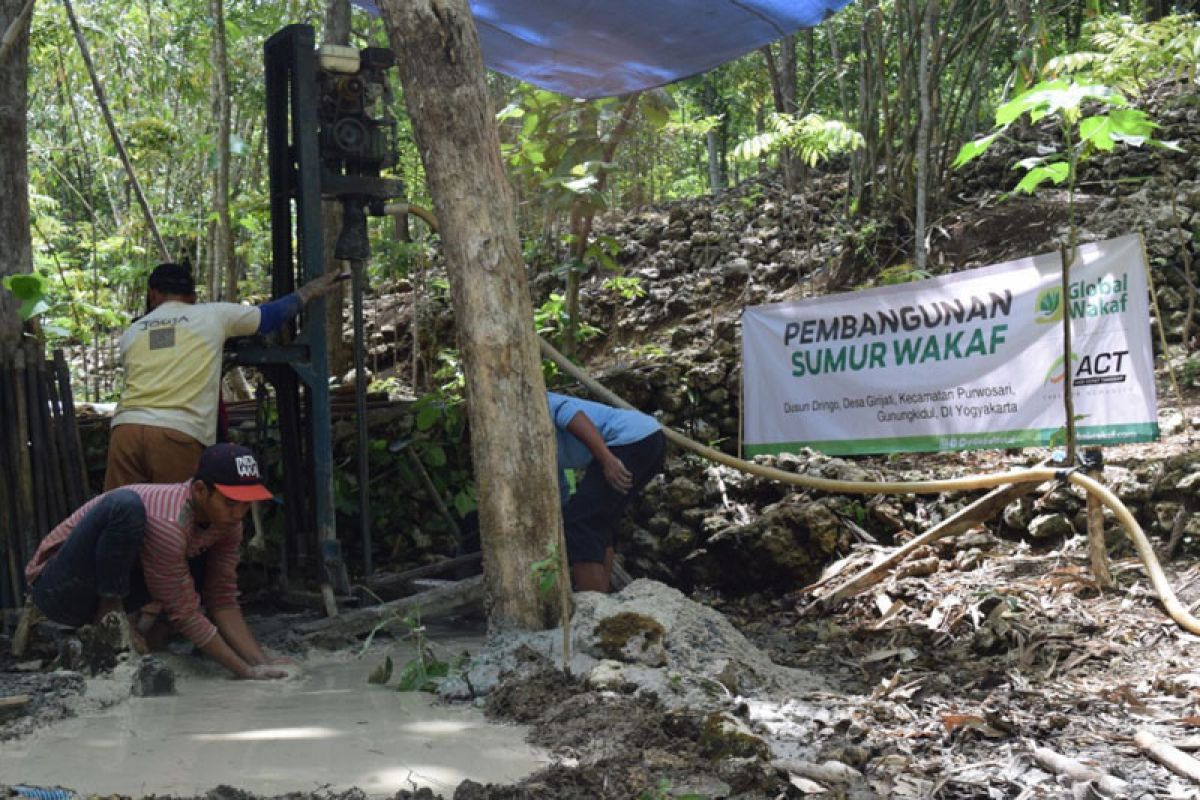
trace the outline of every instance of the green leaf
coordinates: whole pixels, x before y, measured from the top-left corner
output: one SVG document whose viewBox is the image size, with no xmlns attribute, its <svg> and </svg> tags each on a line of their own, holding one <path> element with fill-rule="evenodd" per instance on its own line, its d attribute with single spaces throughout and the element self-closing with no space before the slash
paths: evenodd
<svg viewBox="0 0 1200 800">
<path fill-rule="evenodd" d="M 519 119 L 525 116 L 525 111 L 517 103 L 510 103 L 502 109 L 495 115 L 498 122 L 502 122 L 511 119 Z"/>
<path fill-rule="evenodd" d="M 1064 161 L 1039 167 L 1029 171 L 1015 188 L 1016 192 L 1032 193 L 1042 183 L 1049 180 L 1056 184 L 1060 184 L 1068 177 L 1069 167 Z"/>
<path fill-rule="evenodd" d="M 387 656 L 384 662 L 376 667 L 371 673 L 368 678 L 368 683 L 375 685 L 385 685 L 390 681 L 393 671 L 394 666 L 391 657 Z"/>
<path fill-rule="evenodd" d="M 962 166 L 985 152 L 996 139 L 1000 136 L 1003 131 L 1001 130 L 975 140 L 964 144 L 960 149 L 952 165 L 955 168 Z"/>
<path fill-rule="evenodd" d="M 553 589 L 556 583 L 558 572 L 547 570 L 541 573 L 538 584 L 539 592 L 544 596 L 548 595 Z"/>
<path fill-rule="evenodd" d="M 1107 152 L 1112 150 L 1114 146 L 1114 141 L 1112 136 L 1113 126 L 1109 115 L 1100 115 L 1083 119 L 1079 126 L 1079 133 L 1081 142 L 1089 142 L 1099 150 Z"/>
<path fill-rule="evenodd" d="M 424 450 L 425 461 L 430 467 L 437 468 L 444 466 L 447 462 L 447 457 L 443 448 L 438 445 L 429 445 Z"/>
<path fill-rule="evenodd" d="M 454 495 L 453 502 L 455 509 L 460 516 L 464 516 L 477 507 L 476 501 L 467 490 L 461 490 Z"/>
<path fill-rule="evenodd" d="M 22 319 L 27 321 L 47 311 L 52 307 L 47 294 L 49 288 L 48 281 L 38 272 L 8 275 L 0 283 L 17 299 L 21 301 L 18 312 Z"/>
<path fill-rule="evenodd" d="M 1110 111 L 1108 115 L 1112 132 L 1126 138 L 1148 138 L 1152 136 L 1154 129 L 1160 127 L 1143 112 L 1137 109 L 1119 108 Z"/>
<path fill-rule="evenodd" d="M 643 117 L 652 128 L 659 129 L 665 127 L 670 118 L 670 109 L 657 92 L 644 96 L 640 109 Z"/>
<path fill-rule="evenodd" d="M 441 410 L 436 404 L 429 404 L 422 407 L 419 411 L 416 418 L 416 426 L 418 431 L 427 431 L 436 423 L 441 414 Z"/>
</svg>

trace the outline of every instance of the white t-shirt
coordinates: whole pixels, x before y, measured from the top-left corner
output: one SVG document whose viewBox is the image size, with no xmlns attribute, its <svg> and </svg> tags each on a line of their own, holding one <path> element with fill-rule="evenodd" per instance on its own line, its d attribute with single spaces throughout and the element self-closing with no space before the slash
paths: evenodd
<svg viewBox="0 0 1200 800">
<path fill-rule="evenodd" d="M 113 426 L 129 423 L 171 428 L 191 436 L 206 446 L 215 443 L 222 351 L 226 338 L 256 333 L 260 322 L 259 307 L 229 303 L 188 304 L 168 301 L 133 323 L 120 339 L 119 350 L 124 368 L 126 385 L 112 422 Z"/>
</svg>

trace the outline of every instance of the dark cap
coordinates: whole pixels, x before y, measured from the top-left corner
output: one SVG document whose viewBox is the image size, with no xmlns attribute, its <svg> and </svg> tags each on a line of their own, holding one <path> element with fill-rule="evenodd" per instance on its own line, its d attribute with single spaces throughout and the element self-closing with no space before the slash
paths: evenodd
<svg viewBox="0 0 1200 800">
<path fill-rule="evenodd" d="M 148 282 L 148 287 L 168 294 L 187 295 L 195 294 L 195 283 L 189 266 L 175 263 L 161 263 L 151 272 Z"/>
<path fill-rule="evenodd" d="M 263 486 L 258 460 L 248 447 L 227 443 L 220 443 L 204 449 L 194 477 L 212 485 L 224 496 L 234 501 L 243 502 L 270 500 L 274 496 Z"/>
</svg>

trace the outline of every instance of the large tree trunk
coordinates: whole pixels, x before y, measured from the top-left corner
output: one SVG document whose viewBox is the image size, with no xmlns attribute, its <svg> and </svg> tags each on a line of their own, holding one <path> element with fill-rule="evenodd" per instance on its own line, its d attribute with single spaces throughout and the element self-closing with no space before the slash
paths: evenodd
<svg viewBox="0 0 1200 800">
<path fill-rule="evenodd" d="M 215 216 L 212 238 L 211 263 L 209 278 L 209 299 L 236 300 L 237 291 L 236 270 L 233 255 L 232 229 L 229 209 L 231 110 L 223 0 L 209 0 L 209 10 L 213 26 L 211 49 L 213 76 L 211 84 L 216 146 L 216 168 L 213 178 L 213 208 Z"/>
<path fill-rule="evenodd" d="M 548 627 L 558 620 L 558 597 L 541 596 L 530 570 L 557 538 L 561 522 L 555 475 L 555 452 L 529 297 L 516 226 L 515 203 L 501 163 L 497 128 L 487 92 L 478 38 L 466 0 L 382 0 L 382 11 L 392 47 L 397 56 L 408 110 L 423 161 L 444 244 L 466 384 L 473 454 L 478 487 L 490 626 L 495 630 L 513 626 L 529 629 Z"/>
<path fill-rule="evenodd" d="M 32 268 L 28 191 L 26 118 L 27 114 L 27 76 L 29 21 L 27 16 L 17 29 L 0 65 L 0 197 L 4 198 L 0 215 L 0 276 L 30 272 Z M 0 363 L 9 362 L 21 338 L 21 322 L 17 312 L 18 305 L 7 291 L 0 290 Z M 0 36 L 7 31 L 26 5 L 25 0 L 0 0 Z"/>
</svg>

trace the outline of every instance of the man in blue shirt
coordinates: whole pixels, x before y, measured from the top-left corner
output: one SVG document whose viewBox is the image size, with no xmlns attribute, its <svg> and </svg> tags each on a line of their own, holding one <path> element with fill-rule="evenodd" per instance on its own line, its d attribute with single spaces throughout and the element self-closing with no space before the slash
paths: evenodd
<svg viewBox="0 0 1200 800">
<path fill-rule="evenodd" d="M 549 392 L 549 409 L 556 431 L 560 492 L 564 503 L 563 514 L 568 559 L 575 591 L 609 592 L 612 571 L 614 532 L 631 497 L 664 468 L 665 438 L 657 420 L 645 414 Z M 569 499 L 564 471 L 585 469 L 586 473 Z"/>
</svg>

